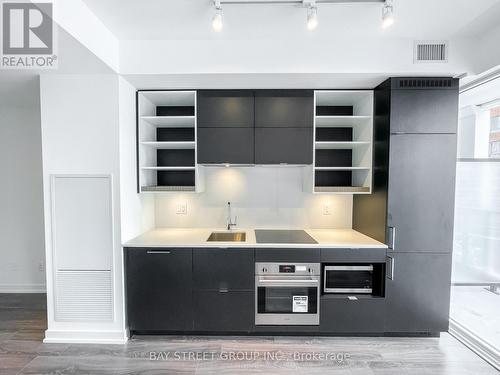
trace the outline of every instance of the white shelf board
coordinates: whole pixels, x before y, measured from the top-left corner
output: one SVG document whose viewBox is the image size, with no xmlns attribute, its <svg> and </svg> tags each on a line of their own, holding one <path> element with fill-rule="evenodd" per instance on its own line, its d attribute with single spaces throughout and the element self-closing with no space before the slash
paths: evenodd
<svg viewBox="0 0 500 375">
<path fill-rule="evenodd" d="M 370 145 L 372 143 L 368 142 L 359 141 L 347 142 L 336 142 L 320 141 L 316 141 L 315 144 L 315 149 L 353 149 L 359 147 L 366 147 Z"/>
<path fill-rule="evenodd" d="M 193 141 L 177 142 L 155 142 L 143 141 L 145 142 L 140 142 L 140 144 L 146 146 L 158 149 L 194 149 L 195 147 L 195 142 Z"/>
<path fill-rule="evenodd" d="M 140 91 L 140 95 L 144 96 L 148 100 L 153 104 L 157 106 L 194 106 L 196 95 L 196 91 Z"/>
<path fill-rule="evenodd" d="M 195 116 L 141 116 L 141 120 L 142 120 L 151 125 L 159 127 L 170 127 L 174 128 L 195 127 Z"/>
<path fill-rule="evenodd" d="M 368 126 L 371 124 L 372 116 L 315 116 L 315 123 L 316 127 L 343 127 L 364 126 Z"/>
<path fill-rule="evenodd" d="M 142 170 L 164 171 L 186 171 L 195 170 L 195 166 L 178 166 L 180 167 L 174 166 L 166 166 L 168 167 L 160 166 L 148 166 L 146 167 L 141 167 Z"/>
<path fill-rule="evenodd" d="M 371 100 L 373 96 L 373 91 L 369 90 L 315 90 L 316 100 L 316 105 L 319 106 L 349 106 L 357 103 Z"/>
<path fill-rule="evenodd" d="M 315 167 L 313 168 L 317 171 L 345 171 L 364 170 L 369 170 L 372 168 L 366 167 Z"/>
</svg>

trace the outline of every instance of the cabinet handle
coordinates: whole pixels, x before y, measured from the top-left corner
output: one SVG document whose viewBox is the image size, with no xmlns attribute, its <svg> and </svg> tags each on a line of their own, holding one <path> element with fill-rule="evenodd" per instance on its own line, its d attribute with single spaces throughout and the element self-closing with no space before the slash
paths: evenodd
<svg viewBox="0 0 500 375">
<path fill-rule="evenodd" d="M 147 251 L 147 254 L 169 254 L 172 252 L 168 251 L 156 251 L 150 250 L 152 251 Z"/>
<path fill-rule="evenodd" d="M 219 291 L 219 293 L 227 293 L 228 292 L 228 288 L 220 288 Z"/>
<path fill-rule="evenodd" d="M 388 245 L 389 249 L 395 250 L 396 234 L 396 228 L 394 227 L 388 227 Z"/>
<path fill-rule="evenodd" d="M 386 277 L 391 280 L 394 280 L 394 275 L 395 263 L 394 258 L 390 256 L 386 256 Z"/>
</svg>

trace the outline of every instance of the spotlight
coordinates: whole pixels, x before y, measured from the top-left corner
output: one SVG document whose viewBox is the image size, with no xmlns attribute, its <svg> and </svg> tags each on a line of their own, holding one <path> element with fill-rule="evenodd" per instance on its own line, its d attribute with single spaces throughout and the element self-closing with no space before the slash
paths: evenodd
<svg viewBox="0 0 500 375">
<path fill-rule="evenodd" d="M 307 13 L 307 26 L 308 30 L 312 31 L 316 29 L 318 25 L 317 8 L 314 3 L 312 3 L 308 6 Z"/>
<path fill-rule="evenodd" d="M 392 0 L 386 0 L 382 8 L 382 28 L 387 28 L 394 24 L 394 9 Z"/>
<path fill-rule="evenodd" d="M 220 0 L 216 0 L 214 1 L 215 9 L 215 13 L 212 20 L 212 27 L 215 32 L 221 32 L 223 28 L 222 9 L 222 7 L 220 3 Z"/>
</svg>

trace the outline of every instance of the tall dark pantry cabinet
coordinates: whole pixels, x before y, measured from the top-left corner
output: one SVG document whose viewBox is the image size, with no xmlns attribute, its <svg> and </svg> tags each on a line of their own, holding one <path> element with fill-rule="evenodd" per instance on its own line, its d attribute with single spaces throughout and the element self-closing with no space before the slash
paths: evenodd
<svg viewBox="0 0 500 375">
<path fill-rule="evenodd" d="M 385 331 L 389 333 L 411 333 L 434 334 L 448 330 L 453 233 L 458 103 L 458 80 L 450 78 L 391 78 L 376 88 L 374 94 L 374 120 L 373 195 L 354 195 L 352 228 L 388 244 L 386 291 L 386 308 Z"/>
</svg>

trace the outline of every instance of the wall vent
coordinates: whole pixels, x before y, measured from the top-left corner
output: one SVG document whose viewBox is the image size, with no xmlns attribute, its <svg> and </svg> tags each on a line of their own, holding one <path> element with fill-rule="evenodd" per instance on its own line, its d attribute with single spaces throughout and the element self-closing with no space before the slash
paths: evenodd
<svg viewBox="0 0 500 375">
<path fill-rule="evenodd" d="M 447 62 L 448 58 L 448 50 L 446 42 L 426 42 L 416 41 L 414 49 L 414 62 L 417 63 Z"/>
<path fill-rule="evenodd" d="M 451 88 L 457 85 L 452 78 L 395 78 L 396 83 L 396 87 L 401 89 L 410 88 L 412 89 L 417 88 Z"/>
</svg>

